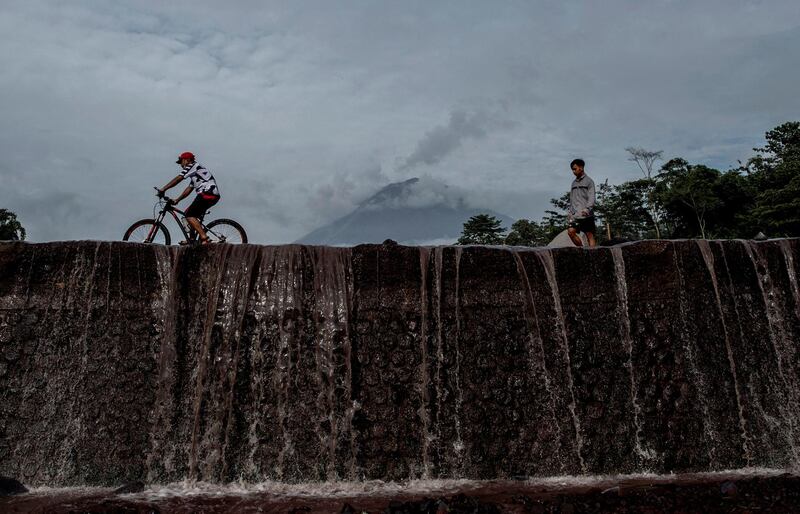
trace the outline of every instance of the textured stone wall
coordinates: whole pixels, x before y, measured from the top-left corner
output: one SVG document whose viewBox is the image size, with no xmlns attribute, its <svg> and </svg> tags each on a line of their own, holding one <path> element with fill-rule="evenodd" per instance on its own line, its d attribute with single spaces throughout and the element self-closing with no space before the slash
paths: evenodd
<svg viewBox="0 0 800 514">
<path fill-rule="evenodd" d="M 800 302 L 797 239 L 757 243 L 741 241 L 646 242 L 601 249 L 424 248 L 370 245 L 348 248 L 248 245 L 182 249 L 124 243 L 0 243 L 0 475 L 15 475 L 30 484 L 63 485 L 110 484 L 136 479 L 165 483 L 187 478 L 210 481 L 263 480 L 400 479 L 430 477 L 499 478 L 514 476 L 718 470 L 754 466 L 785 468 L 800 463 Z"/>
</svg>

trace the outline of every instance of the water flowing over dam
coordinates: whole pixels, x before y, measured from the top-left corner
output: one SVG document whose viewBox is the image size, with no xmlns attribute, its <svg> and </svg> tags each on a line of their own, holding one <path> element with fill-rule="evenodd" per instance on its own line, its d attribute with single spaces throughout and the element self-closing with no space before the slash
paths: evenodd
<svg viewBox="0 0 800 514">
<path fill-rule="evenodd" d="M 350 248 L 245 245 L 184 248 L 106 242 L 0 243 L 0 473 L 36 485 L 109 485 L 134 479 L 161 484 L 190 478 L 211 482 L 453 478 L 481 479 L 537 476 L 710 471 L 750 467 L 791 468 L 800 464 L 800 240 L 772 241 L 651 241 L 590 250 L 367 245 Z"/>
</svg>

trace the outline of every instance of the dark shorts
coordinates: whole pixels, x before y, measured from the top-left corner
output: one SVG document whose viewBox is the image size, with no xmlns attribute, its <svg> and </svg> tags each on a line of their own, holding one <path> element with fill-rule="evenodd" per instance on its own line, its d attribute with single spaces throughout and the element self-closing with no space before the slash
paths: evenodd
<svg viewBox="0 0 800 514">
<path fill-rule="evenodd" d="M 208 209 L 215 205 L 220 200 L 220 196 L 213 195 L 199 194 L 185 211 L 185 217 L 203 218 Z"/>
<path fill-rule="evenodd" d="M 580 219 L 576 219 L 569 223 L 567 227 L 576 229 L 578 232 L 589 233 L 595 233 L 596 229 L 595 219 L 592 215 L 592 217 Z"/>
</svg>

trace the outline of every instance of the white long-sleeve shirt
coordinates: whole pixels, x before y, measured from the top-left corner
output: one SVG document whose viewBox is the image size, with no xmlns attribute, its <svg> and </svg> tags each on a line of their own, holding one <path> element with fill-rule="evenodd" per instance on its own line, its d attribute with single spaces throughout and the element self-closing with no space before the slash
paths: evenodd
<svg viewBox="0 0 800 514">
<path fill-rule="evenodd" d="M 576 219 L 580 219 L 592 217 L 596 199 L 595 186 L 593 180 L 584 173 L 581 177 L 576 177 L 571 186 L 569 213 Z M 589 215 L 581 215 L 582 211 L 587 211 Z"/>
</svg>

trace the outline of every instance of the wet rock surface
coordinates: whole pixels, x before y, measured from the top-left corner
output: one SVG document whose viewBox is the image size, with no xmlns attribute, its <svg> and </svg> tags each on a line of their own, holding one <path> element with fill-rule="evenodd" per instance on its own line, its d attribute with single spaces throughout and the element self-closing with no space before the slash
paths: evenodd
<svg viewBox="0 0 800 514">
<path fill-rule="evenodd" d="M 33 485 L 112 485 L 143 479 L 148 483 L 168 483 L 186 479 L 213 482 L 278 480 L 284 482 L 434 478 L 504 479 L 519 476 L 583 475 L 642 472 L 668 473 L 761 467 L 785 469 L 800 463 L 800 299 L 797 240 L 766 241 L 652 241 L 591 250 L 470 247 L 417 248 L 386 244 L 343 248 L 255 245 L 172 248 L 126 243 L 0 243 L 0 472 Z"/>
<path fill-rule="evenodd" d="M 15 479 L 7 477 L 0 476 L 0 496 L 8 496 L 26 493 L 28 490 L 22 483 Z"/>
</svg>

